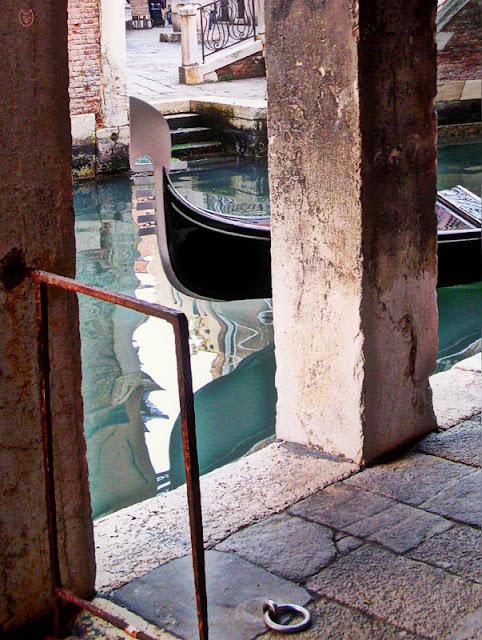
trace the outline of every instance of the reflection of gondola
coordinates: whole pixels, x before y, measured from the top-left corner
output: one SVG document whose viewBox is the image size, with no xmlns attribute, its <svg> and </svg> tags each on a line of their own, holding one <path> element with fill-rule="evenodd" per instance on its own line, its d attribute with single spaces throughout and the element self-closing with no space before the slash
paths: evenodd
<svg viewBox="0 0 482 640">
<path fill-rule="evenodd" d="M 249 218 L 222 215 L 202 209 L 188 202 L 175 189 L 165 170 L 163 191 L 166 252 L 163 257 L 165 263 L 168 258 L 167 272 L 173 279 L 173 285 L 196 297 L 226 300 L 271 297 L 270 236 L 269 217 Z M 480 277 L 480 221 L 460 200 L 460 188 L 440 193 L 437 199 L 438 233 L 438 286 L 448 286 L 478 281 Z M 471 201 L 472 212 L 481 201 L 474 195 L 464 190 L 463 197 Z"/>
<path fill-rule="evenodd" d="M 275 368 L 274 345 L 269 345 L 263 349 L 246 357 L 231 373 L 213 380 L 196 392 L 194 397 L 200 473 L 203 474 L 237 459 L 247 453 L 254 445 L 274 434 L 276 409 Z M 185 482 L 180 423 L 178 416 L 171 433 L 169 448 L 171 489 Z"/>
</svg>

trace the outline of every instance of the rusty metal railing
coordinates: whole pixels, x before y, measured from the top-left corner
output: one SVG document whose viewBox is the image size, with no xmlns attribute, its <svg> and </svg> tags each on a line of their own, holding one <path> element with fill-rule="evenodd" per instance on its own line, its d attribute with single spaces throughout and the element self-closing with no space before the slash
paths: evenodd
<svg viewBox="0 0 482 640">
<path fill-rule="evenodd" d="M 29 271 L 34 284 L 38 343 L 39 380 L 46 504 L 47 508 L 49 548 L 53 593 L 55 598 L 54 623 L 54 636 L 58 635 L 60 627 L 61 601 L 68 602 L 88 611 L 122 630 L 130 636 L 143 640 L 156 640 L 141 630 L 134 629 L 126 621 L 79 597 L 63 587 L 58 545 L 57 508 L 54 475 L 53 430 L 51 408 L 48 306 L 48 286 L 91 297 L 167 321 L 173 326 L 177 362 L 183 450 L 187 487 L 187 493 L 199 636 L 200 640 L 208 640 L 208 623 L 204 548 L 198 460 L 196 441 L 194 406 L 190 360 L 188 323 L 185 315 L 181 312 L 120 294 L 112 293 L 96 287 L 80 283 L 73 279 L 38 270 Z"/>
</svg>

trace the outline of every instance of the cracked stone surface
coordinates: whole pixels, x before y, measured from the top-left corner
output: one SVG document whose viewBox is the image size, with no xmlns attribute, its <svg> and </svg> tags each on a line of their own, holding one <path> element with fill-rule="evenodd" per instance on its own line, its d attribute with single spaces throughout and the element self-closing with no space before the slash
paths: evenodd
<svg viewBox="0 0 482 640">
<path fill-rule="evenodd" d="M 294 515 L 298 515 L 323 525 L 342 530 L 346 529 L 347 525 L 382 511 L 395 504 L 393 500 L 350 486 L 345 483 L 336 483 L 290 507 L 289 512 Z"/>
<path fill-rule="evenodd" d="M 465 421 L 449 430 L 438 433 L 434 433 L 427 436 L 416 446 L 416 450 L 457 462 L 476 466 L 480 466 L 481 459 L 480 446 L 482 432 L 480 415 L 472 419 Z"/>
<path fill-rule="evenodd" d="M 429 539 L 408 554 L 412 559 L 424 561 L 450 571 L 462 577 L 481 582 L 482 552 L 480 542 L 480 531 L 468 526 L 454 526 L 453 528 Z"/>
<path fill-rule="evenodd" d="M 327 457 L 301 446 L 276 442 L 252 454 L 203 476 L 201 482 L 205 542 L 212 547 L 243 527 L 286 509 L 289 505 L 330 484 L 346 477 L 358 468 L 353 464 Z M 99 592 L 106 591 L 147 573 L 159 565 L 189 552 L 189 532 L 186 491 L 184 486 L 95 521 L 96 553 L 98 568 L 96 585 Z"/>
<path fill-rule="evenodd" d="M 473 473 L 473 468 L 468 466 L 428 455 L 416 453 L 412 453 L 394 461 L 367 469 L 346 480 L 346 484 L 368 490 L 416 506 L 428 500 L 433 496 L 456 481 L 461 479 Z"/>
<path fill-rule="evenodd" d="M 402 557 L 368 543 L 338 560 L 308 581 L 308 588 L 326 597 L 333 598 L 346 605 L 354 607 L 413 633 L 437 640 L 445 638 L 457 628 L 460 620 L 476 611 L 480 604 L 482 593 L 480 585 L 470 582 L 423 563 Z"/>
<path fill-rule="evenodd" d="M 481 471 L 474 472 L 470 467 L 466 467 L 472 470 L 471 474 L 451 484 L 425 501 L 420 507 L 443 516 L 451 518 L 464 523 L 480 526 L 481 522 L 481 502 L 480 498 L 481 478 Z"/>
<path fill-rule="evenodd" d="M 299 637 L 303 640 L 414 640 L 419 637 L 384 622 L 373 619 L 361 612 L 323 598 L 309 607 L 312 614 L 312 625 L 310 629 L 302 633 Z M 277 640 L 281 637 L 279 633 L 269 632 L 262 636 L 263 640 Z"/>
<path fill-rule="evenodd" d="M 362 545 L 365 542 L 361 539 L 349 535 L 338 539 L 335 543 L 337 550 L 340 555 L 345 555 L 350 552 Z"/>
<path fill-rule="evenodd" d="M 210 634 L 210 640 L 250 640 L 265 630 L 262 612 L 263 603 L 267 598 L 279 602 L 292 602 L 304 605 L 312 598 L 305 589 L 231 554 L 208 550 L 206 557 L 206 568 Z M 137 579 L 113 593 L 114 601 L 126 607 L 146 620 L 163 628 L 186 640 L 192 640 L 197 637 L 197 625 L 191 557 L 186 556 L 167 563 L 143 577 Z"/>
<path fill-rule="evenodd" d="M 346 526 L 346 530 L 355 535 L 379 543 L 383 546 L 398 553 L 403 553 L 418 546 L 425 540 L 452 527 L 452 523 L 439 516 L 401 503 L 397 503 L 384 511 Z"/>
<path fill-rule="evenodd" d="M 259 523 L 253 525 L 231 536 L 215 548 L 220 551 L 234 552 L 241 557 L 262 567 L 275 574 L 291 580 L 300 581 L 315 573 L 332 561 L 336 556 L 336 550 L 333 540 L 333 534 L 331 530 L 313 522 L 309 522 L 300 518 L 286 515 L 276 515 Z"/>
</svg>

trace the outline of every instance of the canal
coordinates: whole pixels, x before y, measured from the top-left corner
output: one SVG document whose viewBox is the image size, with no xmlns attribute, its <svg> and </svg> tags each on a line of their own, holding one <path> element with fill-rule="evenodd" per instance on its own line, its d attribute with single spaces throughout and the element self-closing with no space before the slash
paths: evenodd
<svg viewBox="0 0 482 640">
<path fill-rule="evenodd" d="M 142 222 L 143 192 L 135 189 L 127 177 L 77 184 L 75 193 L 78 280 L 184 311 L 189 319 L 200 462 L 202 474 L 234 460 L 274 433 L 276 392 L 271 300 L 267 299 L 230 302 L 213 302 L 191 298 L 175 290 L 166 278 L 156 248 L 156 238 L 151 227 Z M 89 298 L 80 297 L 83 379 L 84 417 L 94 518 L 99 517 L 179 485 L 183 481 L 182 458 L 179 428 L 175 354 L 171 328 L 164 322 Z M 225 214 L 257 215 L 270 212 L 266 163 L 220 160 L 201 163 L 173 175 L 176 186 L 187 198 L 199 205 Z M 481 299 L 480 284 L 476 284 L 437 290 L 440 318 L 438 371 L 449 367 L 473 351 L 480 336 Z M 439 189 L 460 184 L 480 193 L 480 145 L 459 145 L 439 151 Z"/>
</svg>

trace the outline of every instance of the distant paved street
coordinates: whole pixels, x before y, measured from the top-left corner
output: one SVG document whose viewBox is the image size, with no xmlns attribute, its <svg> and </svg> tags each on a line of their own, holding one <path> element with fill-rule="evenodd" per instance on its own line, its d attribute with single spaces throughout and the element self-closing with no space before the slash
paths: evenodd
<svg viewBox="0 0 482 640">
<path fill-rule="evenodd" d="M 179 84 L 178 79 L 178 68 L 181 63 L 181 43 L 159 43 L 160 28 L 141 30 L 127 30 L 127 39 L 128 95 L 152 102 L 169 99 L 194 98 L 204 96 L 212 96 L 242 98 L 247 99 L 265 99 L 266 82 L 264 78 L 208 83 L 201 85 L 188 86 Z"/>
</svg>

